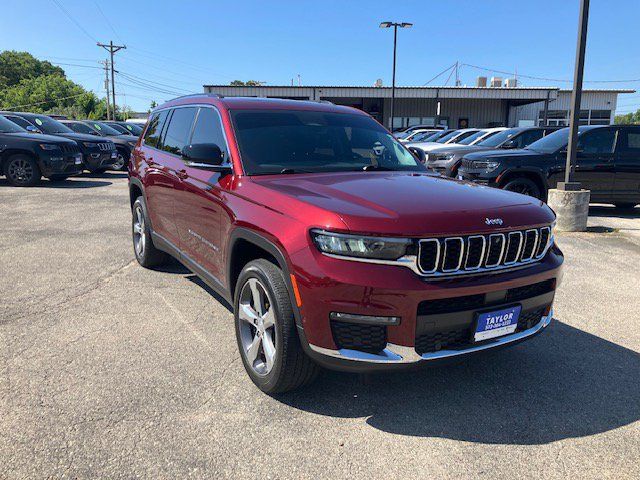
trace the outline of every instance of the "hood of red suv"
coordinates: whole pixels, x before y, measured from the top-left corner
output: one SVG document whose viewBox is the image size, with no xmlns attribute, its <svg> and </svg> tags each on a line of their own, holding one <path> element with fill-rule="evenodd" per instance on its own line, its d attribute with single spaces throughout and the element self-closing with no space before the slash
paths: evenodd
<svg viewBox="0 0 640 480">
<path fill-rule="evenodd" d="M 311 227 L 327 227 L 321 223 L 314 223 L 315 218 L 327 218 L 323 215 L 317 216 L 318 209 L 338 215 L 350 231 L 371 234 L 417 236 L 448 234 L 463 234 L 509 230 L 528 226 L 550 224 L 554 219 L 554 213 L 540 201 L 531 197 L 469 183 L 465 183 L 425 173 L 407 172 L 348 172 L 344 173 L 310 174 L 252 177 L 252 182 L 269 190 L 271 194 L 261 195 L 260 201 L 266 203 L 268 207 L 297 218 Z"/>
</svg>

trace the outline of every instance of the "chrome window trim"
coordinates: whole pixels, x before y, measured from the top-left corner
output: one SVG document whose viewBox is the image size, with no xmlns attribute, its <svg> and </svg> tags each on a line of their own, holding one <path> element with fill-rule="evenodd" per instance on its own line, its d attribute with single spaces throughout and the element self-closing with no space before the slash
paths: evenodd
<svg viewBox="0 0 640 480">
<path fill-rule="evenodd" d="M 487 268 L 492 268 L 501 265 L 503 258 L 506 245 L 506 239 L 504 233 L 498 233 L 496 234 L 490 234 L 488 237 L 488 244 L 486 257 L 484 266 Z M 496 263 L 490 265 L 486 262 L 488 258 L 491 253 L 491 246 L 492 244 L 491 239 L 494 237 L 501 237 L 502 241 L 500 253 L 498 259 Z"/>
<path fill-rule="evenodd" d="M 446 237 L 444 240 L 444 251 L 442 257 L 442 273 L 448 273 L 452 272 L 459 271 L 464 257 L 464 239 L 461 237 Z M 448 250 L 447 244 L 451 241 L 460 241 L 460 253 L 457 266 L 452 269 L 445 269 L 444 267 L 447 257 L 447 248 Z"/>
<path fill-rule="evenodd" d="M 521 256 L 520 261 L 523 262 L 531 261 L 534 257 L 537 250 L 538 242 L 538 229 L 527 229 L 524 233 L 524 238 L 523 242 Z M 533 232 L 535 234 L 535 238 L 532 251 L 530 256 L 524 259 L 524 249 L 526 245 L 527 240 L 527 236 L 529 232 Z"/>
<path fill-rule="evenodd" d="M 524 242 L 524 237 L 522 231 L 516 231 L 512 232 L 509 232 L 508 237 L 509 241 L 506 250 L 507 252 L 511 244 L 511 239 L 512 235 L 519 235 L 519 243 L 517 251 L 514 260 L 510 262 L 503 262 L 503 265 L 512 265 L 517 263 L 520 256 L 521 252 Z"/>
<path fill-rule="evenodd" d="M 418 258 L 418 263 L 417 267 L 418 273 L 423 274 L 428 274 L 436 272 L 438 268 L 440 260 L 440 252 L 441 248 L 440 241 L 434 237 L 429 239 L 421 239 L 419 242 L 418 253 L 417 260 Z M 437 247 L 436 252 L 436 256 L 433 269 L 428 271 L 422 269 L 420 265 L 420 261 L 422 249 L 422 245 L 428 242 L 435 242 Z"/>
<path fill-rule="evenodd" d="M 484 235 L 473 235 L 468 237 L 467 238 L 466 246 L 467 244 L 464 266 L 464 271 L 473 271 L 477 270 L 481 267 L 485 257 L 486 249 L 486 239 Z M 482 241 L 482 248 L 481 253 L 478 264 L 474 267 L 468 267 L 469 245 L 469 241 L 475 238 L 480 238 Z"/>
</svg>

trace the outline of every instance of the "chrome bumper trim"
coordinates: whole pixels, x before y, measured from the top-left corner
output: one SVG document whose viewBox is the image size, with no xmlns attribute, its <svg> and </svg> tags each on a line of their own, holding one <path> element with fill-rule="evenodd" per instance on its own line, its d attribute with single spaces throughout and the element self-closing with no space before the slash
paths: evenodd
<svg viewBox="0 0 640 480">
<path fill-rule="evenodd" d="M 415 348 L 388 343 L 386 347 L 382 352 L 375 354 L 348 349 L 333 350 L 311 344 L 309 345 L 312 350 L 323 355 L 346 360 L 378 364 L 415 363 L 423 361 L 437 360 L 455 357 L 507 345 L 537 334 L 551 323 L 553 316 L 553 309 L 547 316 L 543 316 L 540 322 L 535 326 L 526 330 L 499 338 L 489 343 L 471 347 L 463 350 L 441 350 L 436 352 L 419 355 L 415 350 Z"/>
</svg>

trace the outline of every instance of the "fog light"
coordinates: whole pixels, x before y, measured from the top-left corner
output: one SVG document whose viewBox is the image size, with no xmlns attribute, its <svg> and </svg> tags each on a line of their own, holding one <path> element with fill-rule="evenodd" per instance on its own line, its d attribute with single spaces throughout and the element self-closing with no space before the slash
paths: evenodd
<svg viewBox="0 0 640 480">
<path fill-rule="evenodd" d="M 400 324 L 401 318 L 396 316 L 373 316 L 352 314 L 337 312 L 330 312 L 330 319 L 343 322 L 372 325 L 391 325 L 395 326 Z"/>
</svg>

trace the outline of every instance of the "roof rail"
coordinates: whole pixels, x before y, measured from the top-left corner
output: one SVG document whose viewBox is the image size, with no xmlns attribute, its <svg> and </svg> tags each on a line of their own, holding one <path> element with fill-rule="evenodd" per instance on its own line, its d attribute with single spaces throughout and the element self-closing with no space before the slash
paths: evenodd
<svg viewBox="0 0 640 480">
<path fill-rule="evenodd" d="M 215 93 L 192 93 L 194 94 L 189 94 L 177 97 L 172 100 L 174 100 L 187 98 L 194 97 L 200 97 L 204 96 L 214 98 L 223 98 L 223 96 Z"/>
</svg>

